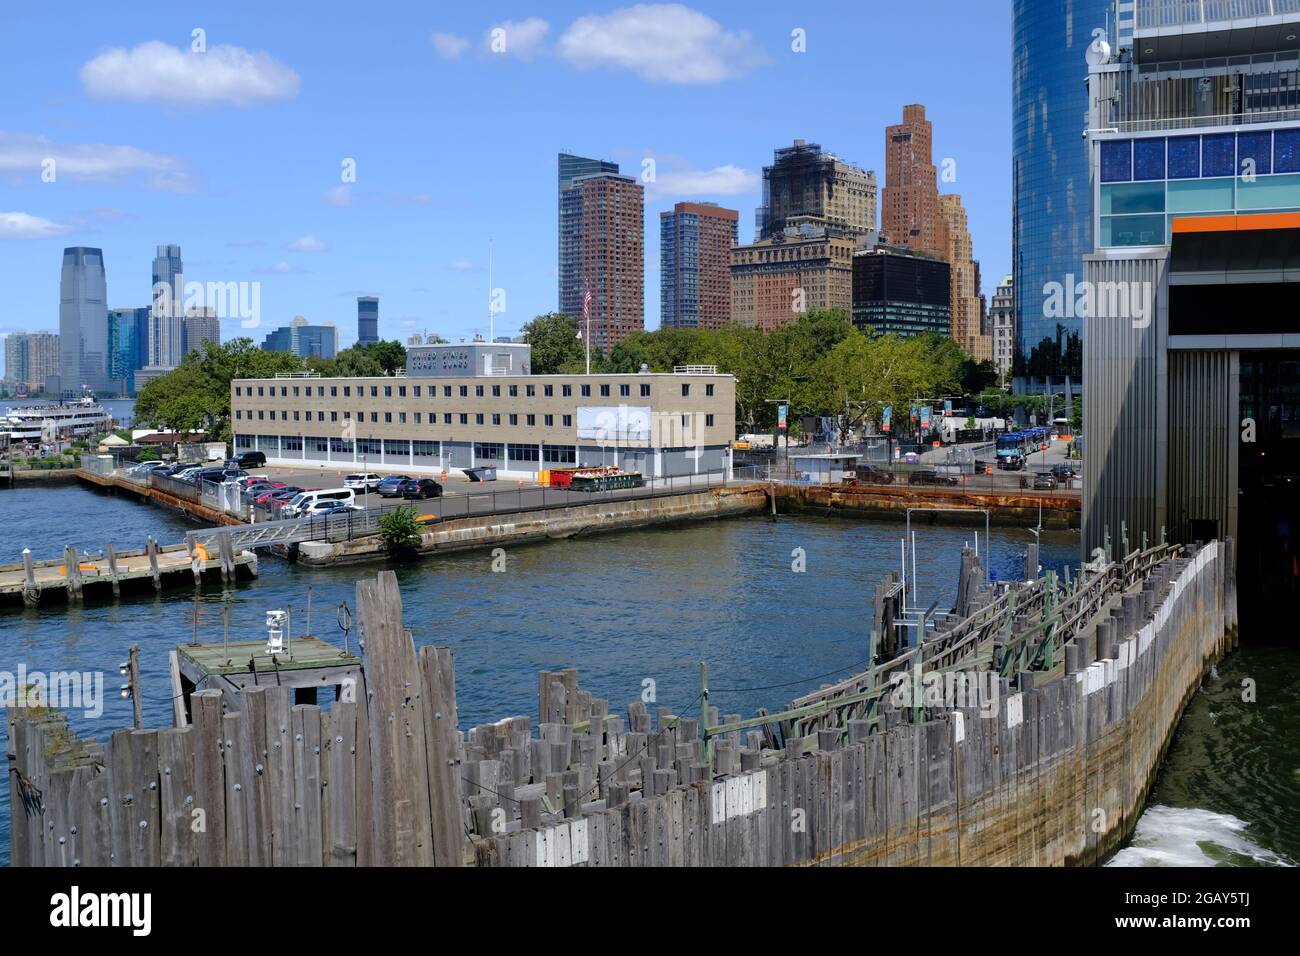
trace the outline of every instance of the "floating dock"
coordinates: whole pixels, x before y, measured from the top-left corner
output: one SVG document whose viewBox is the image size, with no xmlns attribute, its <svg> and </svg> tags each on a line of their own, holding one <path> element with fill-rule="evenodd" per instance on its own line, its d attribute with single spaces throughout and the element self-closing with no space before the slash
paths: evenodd
<svg viewBox="0 0 1300 956">
<path fill-rule="evenodd" d="M 26 548 L 21 562 L 0 564 L 0 603 L 22 602 L 33 607 L 49 599 L 73 601 L 89 597 L 117 597 L 125 590 L 146 589 L 150 586 L 159 590 L 185 581 L 187 576 L 198 584 L 206 574 L 228 580 L 257 577 L 257 556 L 251 551 L 234 551 L 227 548 L 211 555 L 205 548 L 180 544 L 160 546 L 150 538 L 144 548 L 119 550 L 110 544 L 102 554 L 84 553 L 68 546 L 62 559 L 34 560 Z"/>
</svg>

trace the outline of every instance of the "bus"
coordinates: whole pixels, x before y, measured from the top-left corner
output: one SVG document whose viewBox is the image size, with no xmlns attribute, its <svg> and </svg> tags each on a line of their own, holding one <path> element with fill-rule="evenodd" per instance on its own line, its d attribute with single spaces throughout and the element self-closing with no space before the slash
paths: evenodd
<svg viewBox="0 0 1300 956">
<path fill-rule="evenodd" d="M 1050 442 L 1051 428 L 1039 426 L 999 435 L 996 442 L 996 453 L 998 467 L 1003 470 L 1020 470 L 1025 467 L 1027 456 L 1035 452 L 1046 450 Z"/>
</svg>

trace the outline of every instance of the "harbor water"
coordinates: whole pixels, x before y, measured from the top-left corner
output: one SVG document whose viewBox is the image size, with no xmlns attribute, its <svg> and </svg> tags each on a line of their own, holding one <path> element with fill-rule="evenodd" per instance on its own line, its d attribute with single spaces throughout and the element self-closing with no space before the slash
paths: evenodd
<svg viewBox="0 0 1300 956">
<path fill-rule="evenodd" d="M 609 699 L 615 713 L 650 690 L 655 705 L 693 714 L 699 708 L 699 661 L 709 664 L 712 703 L 725 714 L 778 709 L 800 694 L 860 669 L 866 659 L 870 605 L 877 580 L 899 567 L 902 524 L 857 520 L 753 517 L 552 542 L 508 550 L 502 571 L 494 571 L 491 553 L 465 553 L 396 566 L 407 621 L 418 644 L 450 645 L 455 653 L 460 727 L 520 714 L 536 717 L 537 671 L 575 666 L 584 688 Z M 1115 856 L 1114 863 L 1283 863 L 1300 858 L 1300 772 L 1296 768 L 1300 651 L 1246 647 L 1224 663 L 1188 709 L 1132 846 Z M 263 554 L 258 579 L 228 590 L 209 584 L 197 598 L 190 589 L 68 607 L 0 609 L 0 671 L 90 671 L 104 674 L 103 714 L 70 714 L 77 733 L 103 738 L 131 721 L 132 703 L 118 696 L 118 667 L 133 642 L 141 649 L 145 725 L 164 728 L 172 722 L 166 651 L 180 642 L 222 640 L 223 609 L 228 608 L 231 640 L 264 636 L 266 610 L 293 607 L 294 633 L 306 632 L 309 592 L 312 632 L 340 644 L 339 605 L 355 605 L 355 581 L 383 565 L 307 570 Z M 146 503 L 74 485 L 1 490 L 0 562 L 16 561 L 25 546 L 38 558 L 59 556 L 65 544 L 92 551 L 142 546 L 150 534 L 164 544 L 181 541 L 189 520 Z M 961 545 L 974 542 L 974 528 L 927 527 L 917 533 L 918 604 L 952 606 Z M 983 541 L 980 549 L 1001 579 L 1019 576 L 1030 533 L 994 528 L 992 541 Z M 1046 569 L 1077 563 L 1078 539 L 1074 533 L 1043 532 L 1040 559 Z M 8 787 L 0 788 L 0 862 L 8 860 Z M 1243 677 L 1257 682 L 1257 703 L 1239 703 Z"/>
</svg>

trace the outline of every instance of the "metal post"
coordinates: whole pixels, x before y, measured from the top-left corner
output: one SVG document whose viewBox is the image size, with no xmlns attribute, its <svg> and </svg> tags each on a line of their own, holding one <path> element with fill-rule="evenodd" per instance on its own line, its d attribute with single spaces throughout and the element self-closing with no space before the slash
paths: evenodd
<svg viewBox="0 0 1300 956">
<path fill-rule="evenodd" d="M 712 780 L 711 748 L 709 730 L 709 714 L 708 671 L 707 662 L 701 660 L 699 664 L 701 691 L 701 728 L 703 740 L 704 761 L 708 769 L 709 779 Z"/>
</svg>

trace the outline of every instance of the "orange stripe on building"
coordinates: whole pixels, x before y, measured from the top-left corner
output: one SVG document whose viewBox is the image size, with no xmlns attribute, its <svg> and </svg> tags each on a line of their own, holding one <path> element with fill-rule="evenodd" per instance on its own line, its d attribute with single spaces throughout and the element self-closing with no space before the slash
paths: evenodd
<svg viewBox="0 0 1300 956">
<path fill-rule="evenodd" d="M 1172 228 L 1173 234 L 1212 232 L 1250 231 L 1277 229 L 1300 229 L 1300 213 L 1264 213 L 1256 214 L 1179 217 L 1173 219 Z"/>
</svg>

